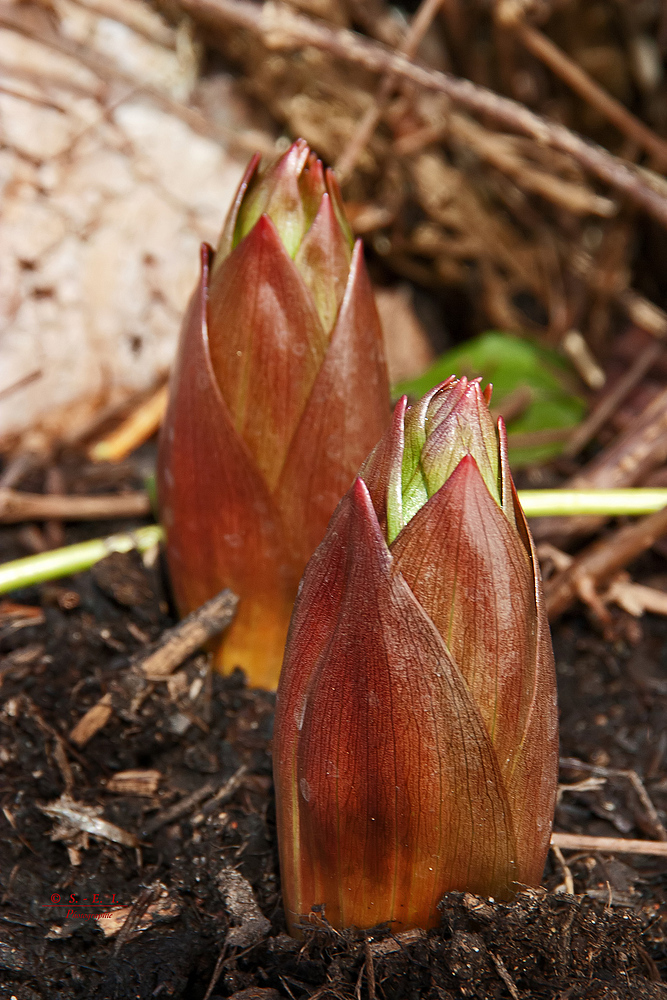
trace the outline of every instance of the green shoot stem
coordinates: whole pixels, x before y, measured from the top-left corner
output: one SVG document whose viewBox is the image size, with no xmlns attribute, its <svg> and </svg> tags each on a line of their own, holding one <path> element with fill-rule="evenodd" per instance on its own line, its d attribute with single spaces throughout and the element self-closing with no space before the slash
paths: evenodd
<svg viewBox="0 0 667 1000">
<path fill-rule="evenodd" d="M 667 488 L 626 488 L 628 489 L 552 490 L 520 490 L 518 494 L 526 517 L 553 516 L 602 515 L 611 517 L 618 516 L 651 514 L 667 506 Z"/>
<path fill-rule="evenodd" d="M 163 539 L 163 531 L 159 525 L 149 525 L 130 532 L 121 533 L 60 548 L 19 559 L 0 565 L 0 593 L 4 593 L 17 589 L 56 579 L 86 570 L 112 552 L 127 552 L 135 548 L 142 553 L 152 548 Z"/>
<path fill-rule="evenodd" d="M 141 554 L 163 541 L 164 533 L 160 525 L 150 525 L 136 530 L 76 544 L 8 562 L 0 565 L 0 594 L 84 571 L 112 552 L 126 552 L 136 548 Z M 651 514 L 667 506 L 667 489 L 651 488 L 630 488 L 599 490 L 519 490 L 519 498 L 527 517 L 593 515 L 615 516 Z"/>
</svg>

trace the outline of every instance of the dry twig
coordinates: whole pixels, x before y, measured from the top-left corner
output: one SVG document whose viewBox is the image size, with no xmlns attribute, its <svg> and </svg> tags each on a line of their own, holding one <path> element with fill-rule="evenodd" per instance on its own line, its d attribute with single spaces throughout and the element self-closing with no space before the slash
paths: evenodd
<svg viewBox="0 0 667 1000">
<path fill-rule="evenodd" d="M 627 288 L 618 295 L 618 302 L 630 320 L 642 329 L 661 339 L 667 338 L 667 313 L 632 289 Z"/>
<path fill-rule="evenodd" d="M 164 633 L 156 649 L 147 654 L 143 653 L 138 663 L 147 678 L 154 679 L 167 677 L 189 656 L 213 637 L 225 629 L 234 619 L 238 598 L 227 588 L 193 612 L 177 625 Z"/>
<path fill-rule="evenodd" d="M 573 457 L 592 440 L 634 388 L 642 379 L 659 358 L 664 346 L 660 341 L 651 341 L 644 349 L 627 372 L 599 402 L 582 423 L 578 425 L 563 452 L 565 457 Z"/>
<path fill-rule="evenodd" d="M 519 103 L 498 95 L 467 80 L 416 65 L 405 57 L 345 29 L 333 29 L 321 22 L 316 22 L 270 0 L 261 5 L 245 0 L 181 0 L 181 6 L 193 17 L 217 26 L 235 24 L 260 37 L 269 49 L 290 50 L 311 46 L 376 73 L 393 74 L 428 90 L 444 94 L 455 103 L 508 129 L 532 137 L 539 144 L 570 154 L 581 166 L 625 196 L 667 227 L 667 198 L 649 185 L 639 171 L 595 144 L 584 139 L 558 123 L 546 120 Z"/>
<path fill-rule="evenodd" d="M 441 131 L 440 138 L 450 135 L 464 143 L 482 158 L 514 181 L 521 190 L 536 194 L 576 215 L 595 215 L 608 218 L 616 214 L 617 208 L 613 201 L 592 192 L 582 185 L 568 181 L 530 163 L 516 151 L 516 137 L 495 133 L 459 113 L 452 113 Z"/>
<path fill-rule="evenodd" d="M 382 79 L 373 103 L 359 123 L 350 141 L 336 162 L 335 168 L 341 182 L 345 181 L 352 172 L 364 148 L 367 144 L 379 121 L 396 84 L 396 77 L 392 74 L 387 74 Z M 414 17 L 404 39 L 398 51 L 408 59 L 413 59 L 433 19 L 442 5 L 444 0 L 423 0 Z"/>
<path fill-rule="evenodd" d="M 513 1000 L 521 1000 L 516 986 L 505 965 L 501 957 L 489 949 L 488 952 L 495 966 L 500 978 L 505 985 Z"/>
<path fill-rule="evenodd" d="M 229 625 L 233 619 L 238 601 L 237 597 L 228 590 L 224 590 L 187 617 L 174 628 L 166 631 L 157 645 L 147 652 L 143 652 L 131 665 L 119 685 L 119 706 L 115 705 L 114 698 L 108 693 L 86 712 L 71 732 L 70 739 L 81 747 L 106 724 L 112 713 L 114 707 L 120 707 L 120 702 L 131 702 L 137 698 L 151 680 L 165 680 L 190 655 Z"/>
<path fill-rule="evenodd" d="M 660 841 L 651 841 L 610 837 L 599 837 L 580 834 L 570 834 L 554 832 L 551 838 L 551 845 L 563 849 L 569 850 L 614 853 L 626 853 L 667 857 L 667 843 Z"/>
<path fill-rule="evenodd" d="M 613 601 L 630 614 L 638 618 L 647 611 L 667 616 L 667 592 L 656 588 L 634 583 L 626 573 L 622 573 L 613 580 L 609 588 L 601 597 L 604 604 Z"/>
<path fill-rule="evenodd" d="M 551 849 L 563 874 L 565 892 L 571 895 L 574 895 L 574 883 L 571 871 L 564 858 L 561 849 L 557 845 L 552 842 Z"/>
<path fill-rule="evenodd" d="M 562 485 L 567 489 L 597 489 L 620 488 L 636 485 L 667 458 L 667 389 L 665 389 L 634 419 L 627 429 L 578 473 Z M 553 517 L 532 524 L 533 535 L 537 541 L 547 538 L 561 540 L 583 534 L 592 534 L 605 523 L 606 518 L 586 515 L 579 517 Z"/>
<path fill-rule="evenodd" d="M 369 940 L 366 938 L 364 942 L 365 958 L 365 968 L 367 980 L 368 996 L 369 1000 L 375 1000 L 376 996 L 376 980 L 373 956 Z"/>
<path fill-rule="evenodd" d="M 241 786 L 249 768 L 244 764 L 239 767 L 230 778 L 221 785 L 219 780 L 213 779 L 206 782 L 202 786 L 158 814 L 146 823 L 142 833 L 142 837 L 149 837 L 159 829 L 190 813 L 199 804 L 212 797 L 218 805 L 222 805 L 231 798 Z"/>
<path fill-rule="evenodd" d="M 579 66 L 539 30 L 525 23 L 521 17 L 521 5 L 510 0 L 499 5 L 498 13 L 503 25 L 513 31 L 528 51 L 552 70 L 556 75 L 613 124 L 629 139 L 651 154 L 662 168 L 667 167 L 667 144 L 623 105 L 601 87 Z M 504 11 L 508 11 L 508 16 L 504 16 Z"/>
<path fill-rule="evenodd" d="M 641 779 L 634 769 L 615 769 L 586 763 L 575 758 L 561 758 L 559 762 L 560 767 L 588 772 L 594 776 L 602 778 L 619 777 L 626 779 L 632 786 L 643 807 L 653 829 L 654 835 L 658 840 L 667 842 L 667 832 L 650 797 L 647 792 Z"/>
<path fill-rule="evenodd" d="M 584 587 L 593 588 L 606 580 L 654 544 L 667 530 L 667 506 L 661 510 L 639 521 L 621 528 L 588 547 L 576 557 L 568 568 L 556 574 L 545 583 L 545 601 L 549 619 L 553 620 L 570 607 Z"/>
<path fill-rule="evenodd" d="M 39 520 L 47 521 L 56 520 L 68 521 L 99 520 L 142 517 L 150 513 L 150 502 L 147 494 L 142 491 L 120 494 L 82 496 L 54 494 L 33 494 L 0 487 L 0 523 L 14 523 Z"/>
</svg>

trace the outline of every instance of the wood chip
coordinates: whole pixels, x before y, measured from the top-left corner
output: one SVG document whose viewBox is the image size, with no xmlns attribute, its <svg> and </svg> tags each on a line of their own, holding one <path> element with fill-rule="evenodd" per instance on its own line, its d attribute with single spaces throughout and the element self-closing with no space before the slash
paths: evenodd
<svg viewBox="0 0 667 1000">
<path fill-rule="evenodd" d="M 14 603 L 9 600 L 0 601 L 0 625 L 5 626 L 9 624 L 14 629 L 24 627 L 28 625 L 35 625 L 42 624 L 45 620 L 43 609 L 39 607 Z"/>
<path fill-rule="evenodd" d="M 141 844 L 137 837 L 116 825 L 101 818 L 102 807 L 91 807 L 77 802 L 68 795 L 64 793 L 59 799 L 49 804 L 39 807 L 42 812 L 59 822 L 50 835 L 52 840 L 67 840 L 79 833 L 83 833 L 128 847 L 137 847 Z"/>
<path fill-rule="evenodd" d="M 91 447 L 89 457 L 96 462 L 118 462 L 123 460 L 142 444 L 156 433 L 160 426 L 167 408 L 168 396 L 168 387 L 164 384 L 146 400 L 141 403 L 114 431 Z"/>
<path fill-rule="evenodd" d="M 110 694 L 105 694 L 92 708 L 88 710 L 75 726 L 70 733 L 70 740 L 81 748 L 101 729 L 107 724 L 113 712 Z"/>
<path fill-rule="evenodd" d="M 174 628 L 166 631 L 156 646 L 135 658 L 119 684 L 119 699 L 136 703 L 145 695 L 145 688 L 151 679 L 164 680 L 190 655 L 229 625 L 234 616 L 238 599 L 230 590 L 224 590 L 186 618 Z M 108 693 L 85 714 L 70 733 L 70 739 L 81 747 L 108 722 L 113 711 L 112 695 Z"/>
<path fill-rule="evenodd" d="M 45 647 L 43 643 L 35 643 L 19 648 L 0 658 L 0 685 L 4 676 L 18 671 L 27 674 L 29 668 L 43 655 Z"/>
<path fill-rule="evenodd" d="M 632 582 L 623 573 L 623 578 L 614 580 L 602 598 L 605 603 L 613 601 L 630 614 L 636 617 L 640 617 L 647 611 L 667 616 L 667 592 Z"/>
<path fill-rule="evenodd" d="M 97 921 L 106 938 L 111 938 L 128 928 L 127 938 L 132 937 L 147 930 L 157 921 L 176 919 L 182 909 L 177 900 L 170 895 L 166 887 L 161 882 L 150 886 L 151 896 L 155 901 L 145 907 L 141 906 L 141 912 L 137 914 L 137 904 L 128 905 L 115 907 L 96 916 Z"/>
<path fill-rule="evenodd" d="M 129 769 L 116 773 L 107 783 L 106 788 L 108 792 L 124 795 L 136 795 L 149 797 L 155 794 L 162 778 L 161 772 L 156 769 Z"/>
</svg>

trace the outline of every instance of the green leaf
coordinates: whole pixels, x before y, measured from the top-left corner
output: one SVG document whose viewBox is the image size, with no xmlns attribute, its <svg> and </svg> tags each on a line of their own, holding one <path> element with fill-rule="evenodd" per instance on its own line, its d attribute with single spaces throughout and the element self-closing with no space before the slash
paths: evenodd
<svg viewBox="0 0 667 1000">
<path fill-rule="evenodd" d="M 504 402 L 528 389 L 531 397 L 524 411 L 508 422 L 509 457 L 514 468 L 545 461 L 560 453 L 566 440 L 547 440 L 528 446 L 513 440 L 514 436 L 542 432 L 574 429 L 584 417 L 586 405 L 573 389 L 574 373 L 566 361 L 556 352 L 542 347 L 530 341 L 502 331 L 489 331 L 442 355 L 427 372 L 416 379 L 394 386 L 394 395 L 404 394 L 417 399 L 451 375 L 473 377 L 481 376 L 484 384 L 493 383 L 492 410 L 502 412 Z"/>
</svg>

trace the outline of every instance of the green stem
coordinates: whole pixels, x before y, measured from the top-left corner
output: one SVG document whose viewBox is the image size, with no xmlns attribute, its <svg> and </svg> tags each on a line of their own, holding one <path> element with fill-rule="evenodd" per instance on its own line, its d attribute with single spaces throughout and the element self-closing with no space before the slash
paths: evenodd
<svg viewBox="0 0 667 1000">
<path fill-rule="evenodd" d="M 0 593 L 6 592 L 66 576 L 89 569 L 94 564 L 112 552 L 127 552 L 135 548 L 140 552 L 145 552 L 160 542 L 164 536 L 160 525 L 150 525 L 131 532 L 121 533 L 72 545 L 5 563 L 0 566 Z"/>
<path fill-rule="evenodd" d="M 552 490 L 519 490 L 519 498 L 527 517 L 548 516 L 602 515 L 608 516 L 637 515 L 654 513 L 667 505 L 667 489 L 653 488 L 626 488 L 628 489 Z"/>
<path fill-rule="evenodd" d="M 122 533 L 69 546 L 5 563 L 0 565 L 0 594 L 84 571 L 112 552 L 127 552 L 134 548 L 143 553 L 164 539 L 163 529 L 158 525 L 150 525 L 132 532 Z M 519 498 L 527 517 L 548 516 L 601 515 L 610 516 L 650 514 L 667 506 L 667 489 L 649 488 L 631 488 L 625 489 L 591 490 L 519 490 Z"/>
</svg>

